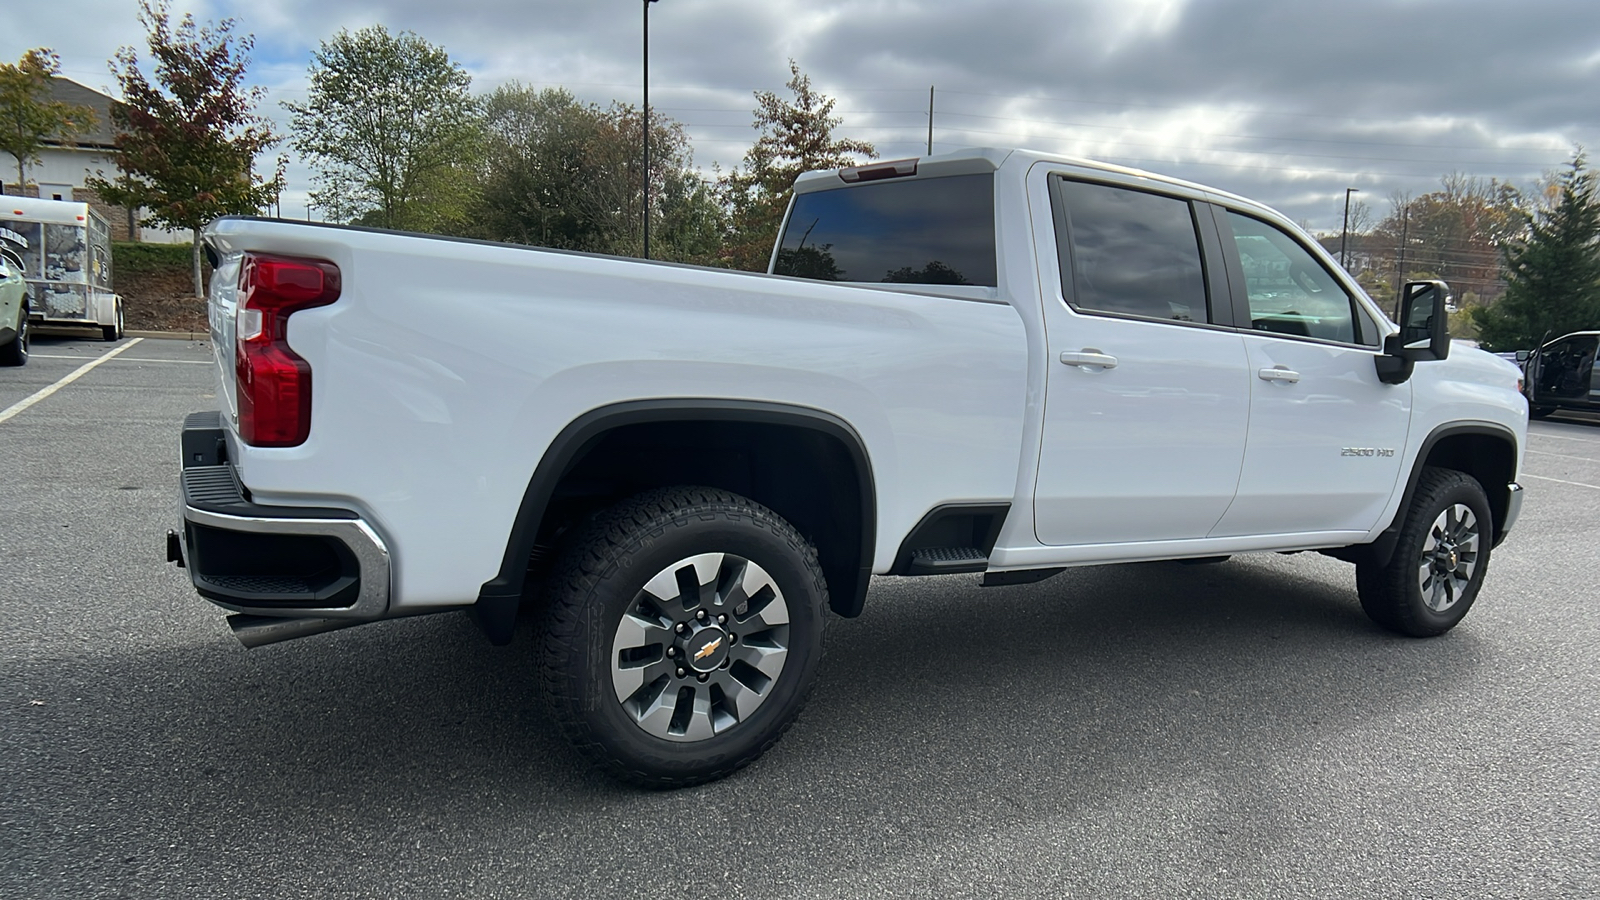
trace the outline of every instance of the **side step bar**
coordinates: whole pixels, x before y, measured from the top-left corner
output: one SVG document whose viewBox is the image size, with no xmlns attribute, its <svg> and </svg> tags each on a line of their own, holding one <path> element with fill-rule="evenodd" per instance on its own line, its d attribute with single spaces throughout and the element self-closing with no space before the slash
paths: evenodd
<svg viewBox="0 0 1600 900">
<path fill-rule="evenodd" d="M 979 548 L 968 547 L 966 548 L 923 548 L 912 551 L 907 573 L 913 575 L 925 575 L 982 572 L 988 567 L 988 554 Z"/>
</svg>

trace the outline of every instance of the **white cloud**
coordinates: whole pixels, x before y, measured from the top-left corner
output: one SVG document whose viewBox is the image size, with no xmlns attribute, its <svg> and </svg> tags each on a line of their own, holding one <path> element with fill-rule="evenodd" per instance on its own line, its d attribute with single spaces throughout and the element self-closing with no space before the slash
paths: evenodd
<svg viewBox="0 0 1600 900">
<path fill-rule="evenodd" d="M 843 133 L 875 141 L 889 157 L 920 153 L 926 140 L 927 86 L 937 84 L 936 149 L 990 143 L 1097 156 L 1210 184 L 1263 200 L 1319 227 L 1336 224 L 1333 199 L 1351 185 L 1377 196 L 1430 190 L 1442 173 L 1455 170 L 1527 183 L 1566 158 L 1575 144 L 1600 145 L 1600 92 L 1594 91 L 1600 6 L 1587 0 L 1535 0 L 1516 5 L 1470 0 L 1449 7 L 1398 0 L 1350 0 L 1338 7 L 1253 0 L 915 0 L 662 0 L 650 8 L 652 103 L 686 125 L 700 164 L 736 164 L 749 142 L 753 90 L 783 91 L 789 56 L 839 103 Z M 508 81 L 566 86 L 583 100 L 639 102 L 642 0 L 496 0 L 442 4 L 417 0 L 369 0 L 361 5 L 290 0 L 269 4 L 219 0 L 178 6 L 206 20 L 230 15 L 257 38 L 253 76 L 272 91 L 268 114 L 285 123 L 276 101 L 302 97 L 309 51 L 336 30 L 378 23 L 440 43 L 471 71 L 480 90 Z M 105 62 L 120 45 L 144 43 L 130 0 L 59 0 L 43 15 L 14 16 L 0 37 L 0 58 L 14 60 L 28 47 L 51 45 L 61 53 L 67 75 L 95 88 L 111 85 Z M 310 173 L 296 163 L 284 212 L 298 216 Z"/>
</svg>

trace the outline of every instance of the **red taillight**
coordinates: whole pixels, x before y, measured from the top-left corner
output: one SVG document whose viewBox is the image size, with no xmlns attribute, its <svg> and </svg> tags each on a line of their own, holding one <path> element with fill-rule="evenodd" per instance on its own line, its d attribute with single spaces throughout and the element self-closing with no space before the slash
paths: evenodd
<svg viewBox="0 0 1600 900">
<path fill-rule="evenodd" d="M 241 267 L 239 304 L 237 309 L 235 357 L 239 435 L 247 445 L 262 447 L 291 447 L 303 443 L 309 435 L 311 415 L 311 366 L 290 348 L 286 338 L 288 318 L 295 312 L 334 303 L 339 297 L 341 285 L 339 270 L 332 262 L 247 254 Z"/>
</svg>

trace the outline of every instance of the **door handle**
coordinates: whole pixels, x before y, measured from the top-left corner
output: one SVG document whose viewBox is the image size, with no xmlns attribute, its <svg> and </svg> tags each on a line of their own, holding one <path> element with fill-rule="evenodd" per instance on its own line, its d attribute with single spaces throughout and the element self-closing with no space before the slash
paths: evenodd
<svg viewBox="0 0 1600 900">
<path fill-rule="evenodd" d="M 1088 368 L 1093 367 L 1104 369 L 1111 369 L 1116 367 L 1118 362 L 1115 357 L 1104 353 L 1095 348 L 1085 348 L 1081 351 L 1063 351 L 1060 356 L 1060 361 L 1064 364 Z"/>
<path fill-rule="evenodd" d="M 1263 380 L 1271 382 L 1297 383 L 1301 377 L 1299 373 L 1280 365 L 1269 368 L 1263 368 L 1258 371 L 1258 376 Z"/>
</svg>

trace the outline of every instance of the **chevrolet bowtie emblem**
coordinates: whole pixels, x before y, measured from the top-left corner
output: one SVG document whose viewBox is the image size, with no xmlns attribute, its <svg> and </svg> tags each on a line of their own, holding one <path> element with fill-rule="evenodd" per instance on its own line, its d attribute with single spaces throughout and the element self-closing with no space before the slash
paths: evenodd
<svg viewBox="0 0 1600 900">
<path fill-rule="evenodd" d="M 707 644 L 695 653 L 694 660 L 699 661 L 713 654 L 720 646 L 724 639 L 719 637 L 715 640 Z"/>
</svg>

